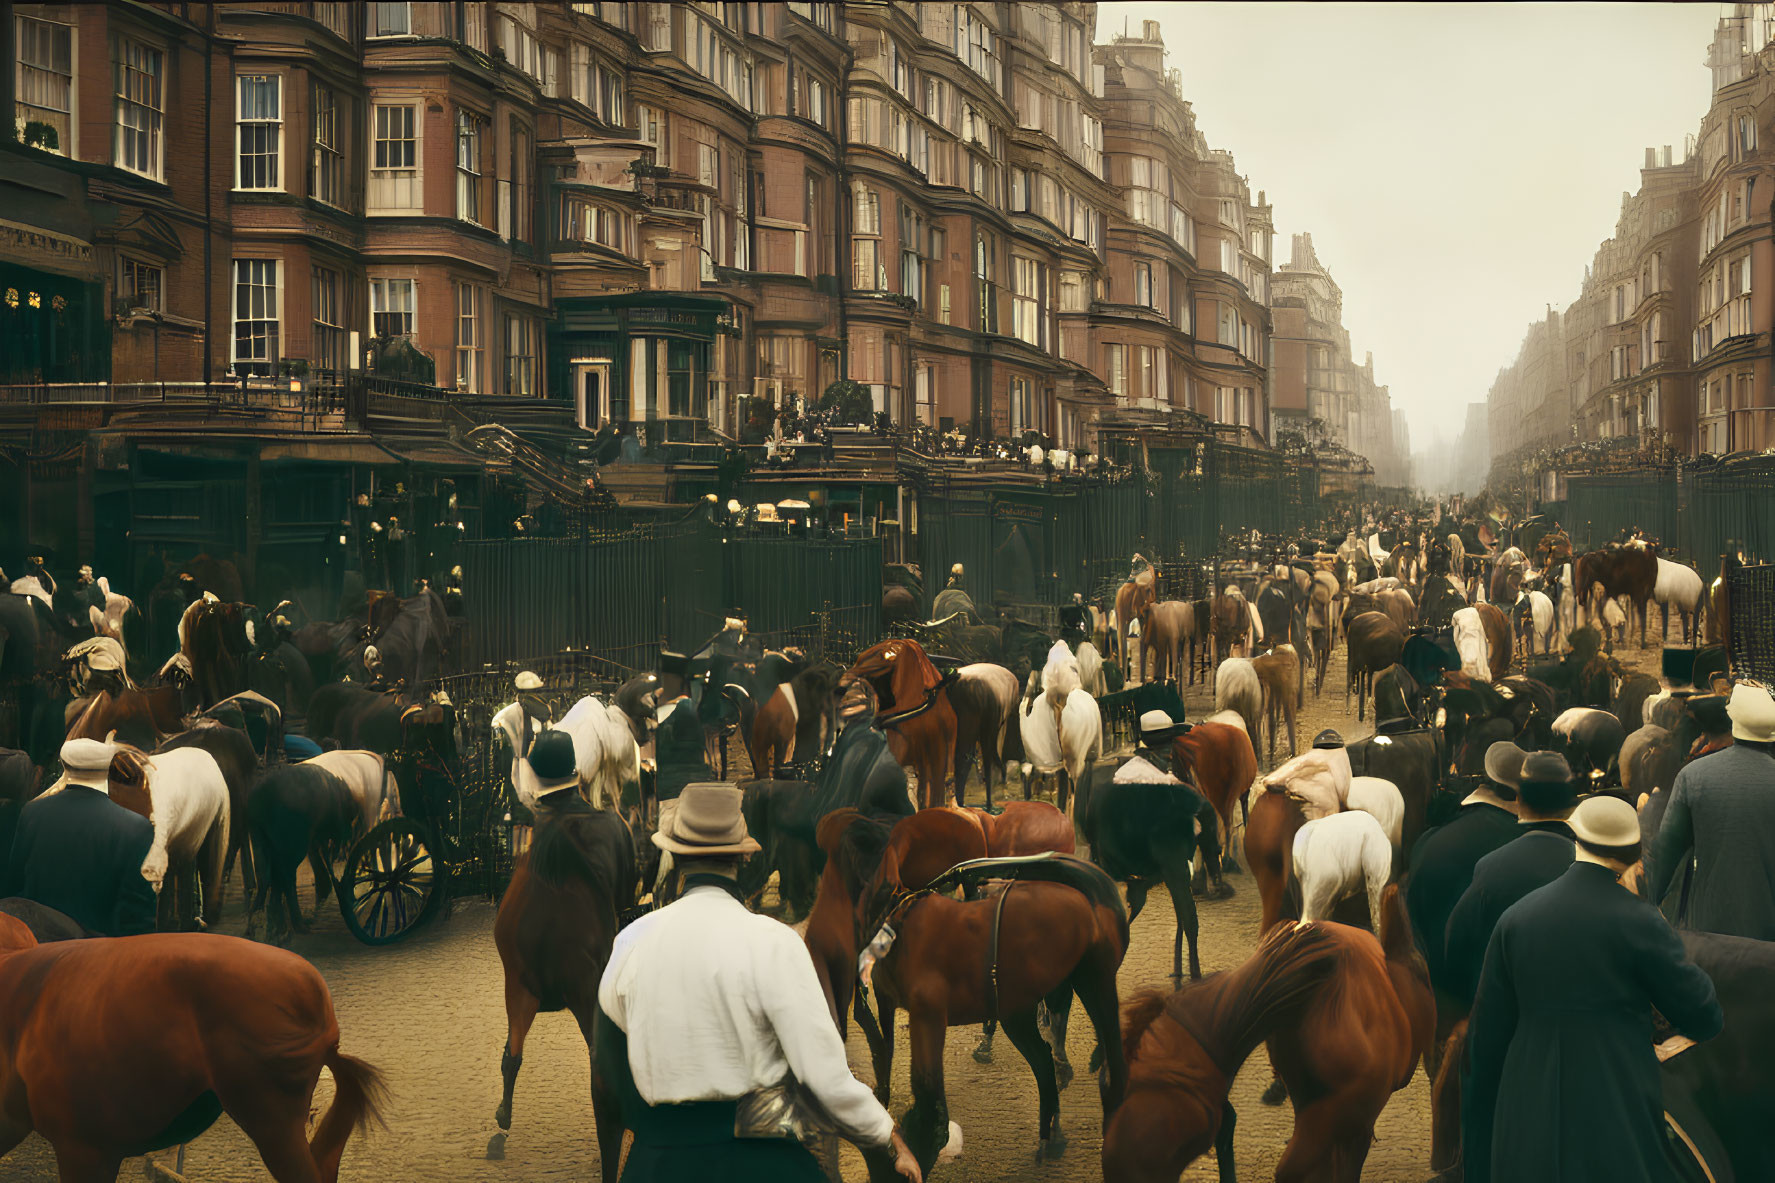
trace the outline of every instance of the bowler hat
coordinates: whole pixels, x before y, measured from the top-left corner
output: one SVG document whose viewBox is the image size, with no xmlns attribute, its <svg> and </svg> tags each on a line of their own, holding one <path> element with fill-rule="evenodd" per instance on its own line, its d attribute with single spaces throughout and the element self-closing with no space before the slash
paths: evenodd
<svg viewBox="0 0 1775 1183">
<path fill-rule="evenodd" d="M 743 793 L 735 786 L 718 782 L 688 784 L 676 799 L 662 804 L 659 830 L 651 838 L 660 849 L 681 855 L 736 855 L 753 853 L 761 849 L 760 844 L 749 836 L 742 809 Z"/>
<path fill-rule="evenodd" d="M 1524 764 L 1529 754 L 1513 742 L 1505 740 L 1493 743 L 1487 750 L 1484 759 L 1484 771 L 1488 780 L 1513 790 L 1519 788 L 1523 778 Z"/>
<path fill-rule="evenodd" d="M 1661 672 L 1664 680 L 1672 690 L 1684 688 L 1692 686 L 1696 659 L 1696 650 L 1689 646 L 1667 646 L 1662 649 L 1661 662 Z"/>
<path fill-rule="evenodd" d="M 1637 843 L 1642 839 L 1637 811 L 1624 801 L 1611 795 L 1597 794 L 1580 803 L 1567 822 L 1578 840 L 1591 846 L 1608 847 L 1626 847 Z"/>
<path fill-rule="evenodd" d="M 538 782 L 537 792 L 540 796 L 576 787 L 578 783 L 577 761 L 571 734 L 555 729 L 548 729 L 541 732 L 532 745 L 527 760 Z"/>
<path fill-rule="evenodd" d="M 1535 752 L 1527 755 L 1523 762 L 1520 773 L 1519 784 L 1569 784 L 1573 778 L 1571 768 L 1563 755 L 1551 752 Z"/>
<path fill-rule="evenodd" d="M 1313 745 L 1314 749 L 1331 749 L 1342 748 L 1346 746 L 1341 736 L 1336 730 L 1328 728 L 1320 732 L 1314 739 Z"/>
<path fill-rule="evenodd" d="M 1684 700 L 1684 708 L 1708 734 L 1717 734 L 1731 730 L 1733 726 L 1729 708 L 1729 696 L 1722 694 L 1697 694 Z"/>
</svg>

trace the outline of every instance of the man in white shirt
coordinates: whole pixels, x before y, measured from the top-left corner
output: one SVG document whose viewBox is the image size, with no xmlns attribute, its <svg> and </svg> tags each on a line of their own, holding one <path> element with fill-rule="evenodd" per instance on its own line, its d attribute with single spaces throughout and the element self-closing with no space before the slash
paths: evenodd
<svg viewBox="0 0 1775 1183">
<path fill-rule="evenodd" d="M 675 857 L 684 887 L 679 900 L 638 920 L 618 936 L 600 986 L 596 1047 L 598 1089 L 620 1101 L 624 1125 L 636 1134 L 621 1183 L 670 1183 L 701 1178 L 729 1183 L 820 1183 L 825 1177 L 815 1157 L 789 1136 L 747 1136 L 745 1115 L 755 1106 L 747 1100 L 794 1077 L 800 1098 L 811 1098 L 840 1135 L 866 1151 L 891 1155 L 896 1170 L 911 1183 L 920 1183 L 919 1168 L 884 1106 L 852 1074 L 805 945 L 792 929 L 746 909 L 734 879 L 742 858 L 760 848 L 747 834 L 738 789 L 727 784 L 688 784 L 677 800 L 664 803 L 655 844 Z"/>
</svg>

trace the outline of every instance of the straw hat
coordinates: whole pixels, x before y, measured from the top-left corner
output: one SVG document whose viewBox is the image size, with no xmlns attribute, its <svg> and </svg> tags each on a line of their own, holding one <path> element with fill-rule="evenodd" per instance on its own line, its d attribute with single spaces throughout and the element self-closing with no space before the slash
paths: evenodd
<svg viewBox="0 0 1775 1183">
<path fill-rule="evenodd" d="M 82 738 L 66 741 L 59 752 L 68 783 L 108 791 L 108 776 L 110 767 L 118 749 L 111 743 Z"/>
<path fill-rule="evenodd" d="M 1775 741 L 1775 700 L 1767 689 L 1761 686 L 1741 682 L 1734 686 L 1727 707 L 1727 712 L 1732 721 L 1733 739 L 1767 743 Z"/>
<path fill-rule="evenodd" d="M 1625 847 L 1641 841 L 1641 834 L 1637 812 L 1631 805 L 1613 796 L 1597 795 L 1588 798 L 1578 805 L 1567 821 L 1577 840 L 1593 846 L 1608 847 Z"/>
<path fill-rule="evenodd" d="M 754 853 L 761 849 L 760 844 L 749 836 L 742 811 L 743 794 L 736 786 L 716 782 L 688 784 L 676 800 L 664 802 L 661 807 L 660 828 L 651 839 L 660 849 L 679 855 L 740 855 Z"/>
</svg>

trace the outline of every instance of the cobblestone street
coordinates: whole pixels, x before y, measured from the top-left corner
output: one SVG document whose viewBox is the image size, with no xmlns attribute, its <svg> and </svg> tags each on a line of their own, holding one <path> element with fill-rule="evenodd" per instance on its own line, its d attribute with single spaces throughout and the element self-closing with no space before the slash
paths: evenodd
<svg viewBox="0 0 1775 1183">
<path fill-rule="evenodd" d="M 542 1015 L 530 1035 L 504 1161 L 484 1159 L 500 1091 L 499 1062 L 504 1036 L 501 971 L 492 940 L 493 908 L 473 901 L 401 945 L 373 950 L 353 941 L 330 903 L 312 934 L 294 946 L 320 969 L 330 985 L 342 1033 L 342 1049 L 382 1068 L 389 1086 L 388 1127 L 350 1142 L 340 1177 L 350 1183 L 433 1180 L 533 1183 L 598 1178 L 586 1048 L 568 1015 Z M 946 1044 L 947 1088 L 951 1112 L 965 1134 L 963 1158 L 934 1172 L 945 1183 L 1027 1180 L 1061 1183 L 1099 1179 L 1100 1116 L 1094 1086 L 1082 1070 L 1093 1049 L 1089 1024 L 1075 1007 L 1068 1050 L 1081 1075 L 1062 1096 L 1062 1125 L 1071 1142 L 1062 1161 L 1038 1164 L 1034 1159 L 1036 1106 L 1032 1073 L 1005 1039 L 998 1040 L 995 1064 L 980 1066 L 971 1057 L 979 1029 L 955 1028 Z M 1363 1179 L 1374 1183 L 1418 1183 L 1428 1175 L 1428 1089 L 1420 1070 L 1410 1088 L 1394 1096 L 1381 1118 Z M 1238 1114 L 1236 1157 L 1242 1179 L 1269 1179 L 1292 1128 L 1291 1110 L 1266 1108 L 1257 1099 L 1271 1077 L 1261 1048 L 1237 1078 L 1231 1098 Z M 1255 942 L 1259 906 L 1249 876 L 1240 874 L 1233 899 L 1200 905 L 1203 971 L 1231 969 L 1247 956 Z M 244 1183 L 268 1178 L 252 1146 L 227 1118 L 187 1148 L 184 1175 L 195 1183 Z M 1155 892 L 1136 925 L 1120 977 L 1123 997 L 1140 988 L 1166 985 L 1173 929 L 1172 910 L 1163 892 Z M 1297 730 L 1302 745 L 1328 725 L 1353 738 L 1368 731 L 1342 710 L 1342 652 L 1329 669 L 1324 698 L 1309 697 Z M 35 1136 L 0 1163 L 6 1183 L 53 1183 L 55 1167 L 47 1144 Z M 903 1013 L 892 1103 L 897 1115 L 910 1103 Z M 850 1059 L 869 1079 L 867 1048 L 853 1029 Z M 1211 1155 L 1183 1176 L 1190 1181 L 1217 1179 Z M 846 1148 L 845 1179 L 864 1179 L 861 1159 Z M 1199 688 L 1188 699 L 1192 717 L 1200 718 L 1210 706 Z M 230 896 L 230 931 L 240 931 L 238 896 Z M 323 1075 L 316 1106 L 331 1098 L 331 1081 Z M 126 1164 L 122 1178 L 140 1177 L 140 1160 Z"/>
</svg>

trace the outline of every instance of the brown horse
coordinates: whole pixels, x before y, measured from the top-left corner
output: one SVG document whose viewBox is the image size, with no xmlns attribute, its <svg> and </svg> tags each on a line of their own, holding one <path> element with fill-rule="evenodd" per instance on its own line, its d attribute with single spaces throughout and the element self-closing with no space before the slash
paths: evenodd
<svg viewBox="0 0 1775 1183">
<path fill-rule="evenodd" d="M 769 699 L 757 710 L 747 741 L 755 779 L 780 779 L 786 764 L 803 764 L 819 757 L 836 734 L 836 671 L 826 665 L 807 668 L 776 687 Z"/>
<path fill-rule="evenodd" d="M 372 1067 L 339 1051 L 339 1031 L 325 981 L 305 959 L 286 951 L 231 937 L 203 934 L 158 934 L 112 939 L 74 940 L 39 946 L 21 921 L 0 915 L 0 1155 L 9 1152 L 35 1130 L 51 1142 L 63 1183 L 105 1183 L 116 1179 L 123 1158 L 193 1140 L 226 1112 L 255 1144 L 271 1177 L 281 1183 L 335 1183 L 347 1138 L 379 1115 L 380 1076 Z M 321 1068 L 332 1072 L 336 1097 L 309 1140 L 306 1129 Z"/>
<path fill-rule="evenodd" d="M 1503 610 L 1491 603 L 1483 603 L 1475 606 L 1480 618 L 1489 650 L 1489 671 L 1493 682 L 1501 679 L 1507 675 L 1514 647 L 1513 631 L 1508 617 Z"/>
<path fill-rule="evenodd" d="M 1281 920 L 1292 862 L 1292 849 L 1295 835 L 1306 820 L 1299 804 L 1280 786 L 1272 789 L 1267 787 L 1252 805 L 1246 823 L 1244 853 L 1257 885 L 1261 904 L 1260 933 L 1266 933 Z"/>
<path fill-rule="evenodd" d="M 1114 609 L 1116 628 L 1116 656 L 1128 673 L 1129 680 L 1143 680 L 1146 650 L 1144 637 L 1140 638 L 1140 655 L 1138 660 L 1131 660 L 1127 648 L 1129 623 L 1140 619 L 1148 606 L 1157 601 L 1156 584 L 1158 569 L 1150 565 L 1135 577 L 1121 584 L 1116 593 Z"/>
<path fill-rule="evenodd" d="M 151 751 L 165 738 L 185 730 L 185 694 L 178 686 L 166 685 L 149 690 L 102 690 L 85 700 L 71 705 L 67 739 L 85 738 L 103 740 L 114 731 L 118 740 Z"/>
<path fill-rule="evenodd" d="M 1006 857 L 1051 851 L 1070 854 L 1075 850 L 1074 826 L 1058 808 L 1045 801 L 1007 801 L 998 815 L 972 807 L 952 811 L 963 814 L 979 827 L 985 841 L 987 857 Z"/>
<path fill-rule="evenodd" d="M 915 640 L 895 639 L 879 643 L 864 651 L 839 682 L 841 692 L 857 679 L 869 680 L 881 705 L 876 724 L 888 733 L 891 750 L 901 765 L 917 774 L 924 808 L 933 808 L 944 803 L 946 779 L 953 763 L 957 731 L 956 714 L 947 697 L 948 684 L 939 675 L 922 648 Z"/>
<path fill-rule="evenodd" d="M 1392 1093 L 1409 1086 L 1419 1060 L 1428 1054 L 1435 1025 L 1434 1004 L 1425 966 L 1413 943 L 1398 886 L 1391 885 L 1382 896 L 1380 937 L 1343 924 L 1326 924 L 1338 949 L 1333 979 L 1301 1011 L 1296 1022 L 1273 1032 L 1268 1041 L 1271 1061 L 1295 1106 L 1294 1132 L 1276 1169 L 1279 1183 L 1313 1180 L 1328 1183 L 1356 1183 L 1374 1137 L 1374 1124 Z"/>
<path fill-rule="evenodd" d="M 635 900 L 639 878 L 632 830 L 616 810 L 595 810 L 574 792 L 555 795 L 567 799 L 556 807 L 548 797 L 536 808 L 536 824 L 530 850 L 519 860 L 495 918 L 494 939 L 504 970 L 508 1038 L 502 1059 L 503 1097 L 495 1116 L 501 1131 L 491 1136 L 486 1157 L 501 1159 L 511 1122 L 513 1095 L 527 1034 L 538 1012 L 570 1011 L 588 1047 L 592 1048 L 598 989 L 619 925 L 620 912 Z M 593 1104 L 603 1178 L 609 1183 L 617 1177 L 623 1128 L 619 1116 L 596 1089 Z"/>
<path fill-rule="evenodd" d="M 1397 663 L 1404 647 L 1404 632 L 1384 613 L 1372 611 L 1363 613 L 1348 621 L 1346 630 L 1347 646 L 1347 664 L 1345 698 L 1346 709 L 1352 686 L 1357 694 L 1358 720 L 1364 719 L 1366 701 L 1370 692 L 1374 675 Z"/>
<path fill-rule="evenodd" d="M 1285 720 L 1288 734 L 1288 753 L 1291 759 L 1296 751 L 1297 688 L 1300 675 L 1300 659 L 1294 647 L 1288 644 L 1276 645 L 1270 652 L 1253 659 L 1252 664 L 1263 690 L 1264 712 L 1267 722 L 1269 761 L 1274 764 L 1277 733 L 1281 722 Z"/>
<path fill-rule="evenodd" d="M 1248 645 L 1252 635 L 1252 623 L 1249 605 L 1236 587 L 1219 593 L 1211 602 L 1209 621 L 1209 632 L 1212 643 L 1212 660 L 1216 668 L 1234 653 L 1235 647 L 1242 644 Z"/>
<path fill-rule="evenodd" d="M 1185 684 L 1195 684 L 1194 662 L 1196 646 L 1194 604 L 1182 601 L 1163 601 L 1149 605 L 1141 619 L 1143 651 L 1153 654 L 1152 680 L 1162 683 L 1176 679 Z M 1140 680 L 1144 683 L 1146 671 L 1142 668 Z"/>
<path fill-rule="evenodd" d="M 1060 855 L 1056 871 L 1066 881 L 1024 880 L 1006 885 L 1002 897 L 957 901 L 942 895 L 906 891 L 885 825 L 856 819 L 836 838 L 823 891 L 829 884 L 844 896 L 828 906 L 851 911 L 854 949 L 888 923 L 899 935 L 872 970 L 880 1023 L 864 1023 L 875 1069 L 877 1096 L 888 1101 L 896 1009 L 909 1010 L 914 1103 L 901 1120 L 905 1138 L 927 1173 L 948 1138 L 949 1117 L 944 1093 L 943 1050 L 947 1027 L 999 1020 L 1037 1076 L 1041 1148 L 1051 1158 L 1065 1149 L 1059 1126 L 1055 1049 L 1062 1049 L 1073 996 L 1076 992 L 1094 1026 L 1107 1069 L 1099 1084 L 1106 1119 L 1120 1101 L 1126 1078 L 1116 1028 L 1116 973 L 1127 947 L 1127 920 L 1113 882 L 1089 864 Z M 1038 1032 L 1036 1010 L 1046 1003 L 1053 1047 Z M 871 1162 L 872 1179 L 893 1178 L 881 1163 Z"/>
<path fill-rule="evenodd" d="M 1157 991 L 1144 992 L 1126 1007 L 1123 1039 L 1130 1080 L 1125 1098 L 1106 1126 L 1102 1154 L 1103 1178 L 1121 1183 L 1174 1183 L 1188 1166 L 1213 1146 L 1223 1180 L 1232 1179 L 1235 1114 L 1227 1099 L 1232 1080 L 1255 1047 L 1281 1026 L 1297 1021 L 1335 967 L 1337 950 L 1331 925 L 1280 926 L 1267 933 L 1252 956 L 1237 969 L 1192 984 L 1168 997 Z"/>
<path fill-rule="evenodd" d="M 1194 785 L 1214 809 L 1221 822 L 1222 870 L 1237 870 L 1233 858 L 1233 809 L 1235 804 L 1242 806 L 1245 819 L 1249 825 L 1249 790 L 1258 773 L 1254 744 L 1243 728 L 1225 723 L 1206 722 L 1196 725 L 1173 741 L 1174 763 L 1194 769 Z"/>
</svg>

